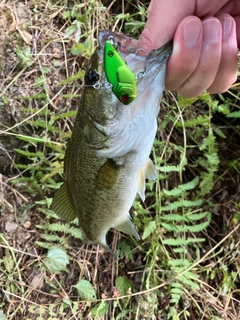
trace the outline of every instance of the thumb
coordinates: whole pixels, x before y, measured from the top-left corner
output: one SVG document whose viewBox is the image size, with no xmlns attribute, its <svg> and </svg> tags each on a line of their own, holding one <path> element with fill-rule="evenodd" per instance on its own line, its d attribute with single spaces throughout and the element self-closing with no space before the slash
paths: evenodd
<svg viewBox="0 0 240 320">
<path fill-rule="evenodd" d="M 141 35 L 138 42 L 138 48 L 142 48 L 148 53 L 152 50 L 158 48 L 173 38 L 176 29 L 181 20 L 185 17 L 189 15 L 193 14 L 195 7 L 195 1 L 183 0 L 152 0 L 147 11 L 147 15 L 148 19 Z"/>
</svg>

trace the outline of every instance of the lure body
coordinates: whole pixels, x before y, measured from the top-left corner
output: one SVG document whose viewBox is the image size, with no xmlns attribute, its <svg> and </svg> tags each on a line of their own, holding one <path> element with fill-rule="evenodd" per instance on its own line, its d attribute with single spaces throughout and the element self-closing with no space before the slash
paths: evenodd
<svg viewBox="0 0 240 320">
<path fill-rule="evenodd" d="M 104 69 L 106 77 L 108 82 L 112 84 L 112 91 L 120 101 L 124 104 L 129 104 L 135 99 L 136 95 L 136 83 L 134 75 L 123 60 L 113 45 L 112 45 L 110 40 L 107 40 L 104 47 Z"/>
</svg>

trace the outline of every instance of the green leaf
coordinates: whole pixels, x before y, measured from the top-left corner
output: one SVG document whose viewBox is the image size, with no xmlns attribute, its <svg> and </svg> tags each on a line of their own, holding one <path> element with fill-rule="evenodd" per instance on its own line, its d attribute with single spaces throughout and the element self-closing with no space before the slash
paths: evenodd
<svg viewBox="0 0 240 320">
<path fill-rule="evenodd" d="M 198 291 L 200 290 L 200 288 L 198 284 L 190 279 L 191 278 L 187 276 L 191 276 L 191 274 L 186 273 L 180 277 L 179 280 L 186 285 L 191 286 L 189 287 L 193 288 Z"/>
<path fill-rule="evenodd" d="M 187 214 L 187 218 L 186 216 L 187 220 L 194 221 L 196 221 L 204 218 L 210 214 L 209 212 L 202 212 L 194 214 L 192 213 L 188 215 Z"/>
<path fill-rule="evenodd" d="M 24 156 L 29 157 L 43 157 L 43 153 L 39 151 L 35 153 L 31 152 L 25 151 L 24 150 L 15 148 L 14 151 Z"/>
<path fill-rule="evenodd" d="M 75 82 L 80 79 L 84 76 L 84 72 L 81 70 L 76 73 L 77 74 L 72 75 L 65 79 L 60 82 L 59 81 L 59 86 L 65 85 L 71 83 L 71 82 Z"/>
<path fill-rule="evenodd" d="M 197 175 L 193 180 L 184 184 L 179 186 L 179 188 L 181 188 L 186 191 L 186 190 L 190 190 L 194 189 L 198 184 L 199 182 L 199 178 Z"/>
<path fill-rule="evenodd" d="M 182 190 L 178 188 L 174 188 L 170 190 L 163 189 L 164 194 L 168 196 L 178 196 L 182 194 L 183 190 Z"/>
<path fill-rule="evenodd" d="M 154 221 L 150 221 L 146 226 L 144 229 L 144 231 L 142 237 L 143 240 L 147 238 L 149 235 L 153 233 L 156 228 L 156 222 Z"/>
<path fill-rule="evenodd" d="M 189 260 L 185 259 L 173 259 L 172 258 L 171 263 L 174 268 L 181 267 L 186 269 L 187 268 L 191 265 L 191 262 Z"/>
<path fill-rule="evenodd" d="M 181 194 L 185 191 L 194 189 L 197 185 L 199 181 L 199 177 L 197 176 L 191 181 L 187 183 L 180 185 L 178 185 L 178 187 L 171 190 L 169 190 L 163 189 L 163 192 L 168 196 L 177 196 Z"/>
<path fill-rule="evenodd" d="M 199 232 L 203 230 L 208 227 L 209 224 L 211 219 L 209 219 L 209 220 L 199 224 L 190 226 L 187 226 L 187 230 L 191 232 Z"/>
<path fill-rule="evenodd" d="M 163 244 L 171 246 L 182 246 L 187 244 L 187 242 L 185 238 L 180 238 L 174 239 L 168 238 L 170 239 L 165 239 L 163 240 Z"/>
<path fill-rule="evenodd" d="M 200 206 L 202 204 L 203 200 L 200 199 L 192 201 L 190 200 L 177 201 L 173 202 L 166 206 L 162 206 L 162 210 L 164 211 L 168 211 L 175 210 L 181 207 L 185 207 Z"/>
<path fill-rule="evenodd" d="M 95 316 L 104 316 L 108 310 L 108 305 L 105 301 L 101 301 L 100 303 L 95 306 L 91 309 L 91 314 Z"/>
<path fill-rule="evenodd" d="M 2 313 L 1 309 L 0 312 L 0 320 L 5 320 L 6 319 L 6 315 Z"/>
<path fill-rule="evenodd" d="M 77 27 L 75 26 L 77 25 L 72 25 L 66 29 L 65 33 L 64 38 L 68 38 L 75 32 Z"/>
<path fill-rule="evenodd" d="M 181 168 L 180 170 L 180 166 L 169 166 L 171 165 L 167 166 L 159 167 L 159 170 L 162 172 L 180 172 Z"/>
<path fill-rule="evenodd" d="M 52 272 L 57 274 L 58 273 L 62 271 L 67 271 L 66 265 L 70 262 L 69 261 L 67 254 L 61 248 L 57 247 L 54 247 L 50 248 L 47 254 L 47 256 L 44 260 L 44 261 L 50 270 Z"/>
<path fill-rule="evenodd" d="M 168 214 L 164 216 L 162 216 L 162 218 L 163 220 L 168 221 L 184 221 L 185 219 L 186 218 L 182 215 L 178 214 Z"/>
<path fill-rule="evenodd" d="M 172 232 L 170 231 L 174 232 L 178 231 L 178 227 L 172 224 L 168 223 L 166 223 L 162 222 L 161 225 L 164 229 L 170 232 Z"/>
<path fill-rule="evenodd" d="M 204 238 L 193 238 L 189 237 L 191 238 L 187 238 L 187 245 L 195 243 L 204 242 L 207 240 Z"/>
<path fill-rule="evenodd" d="M 118 277 L 117 277 L 115 281 L 115 285 L 117 289 L 119 294 L 122 295 L 127 295 L 129 291 L 130 287 L 132 289 L 133 287 L 132 282 L 130 282 L 127 278 L 120 276 Z"/>
<path fill-rule="evenodd" d="M 121 13 L 117 15 L 116 14 L 115 19 L 123 19 L 130 16 L 128 15 L 130 14 L 128 14 Z"/>
<path fill-rule="evenodd" d="M 181 207 L 182 207 L 182 201 L 176 201 L 174 202 L 173 202 L 166 206 L 163 206 L 161 207 L 162 211 L 168 211 L 175 210 Z"/>
<path fill-rule="evenodd" d="M 235 111 L 230 113 L 225 117 L 232 118 L 240 118 L 240 111 Z"/>
<path fill-rule="evenodd" d="M 86 47 L 80 43 L 77 43 L 73 45 L 71 49 L 71 53 L 74 55 L 78 55 L 82 54 L 86 51 Z"/>
<path fill-rule="evenodd" d="M 208 116 L 198 116 L 197 118 L 191 119 L 184 121 L 184 126 L 185 128 L 189 127 L 192 128 L 198 126 L 207 126 L 209 124 L 209 120 L 210 120 Z M 181 122 L 179 120 L 176 125 L 176 127 L 181 127 L 183 126 Z"/>
<path fill-rule="evenodd" d="M 227 137 L 219 128 L 215 128 L 214 130 L 216 134 L 217 134 L 221 137 L 223 138 L 227 138 Z"/>
<path fill-rule="evenodd" d="M 197 200 L 192 200 L 194 201 L 188 200 L 184 200 L 183 202 L 183 206 L 185 207 L 200 206 L 203 202 L 203 200 L 199 199 Z"/>
<path fill-rule="evenodd" d="M 96 300 L 96 295 L 94 290 L 90 282 L 84 279 L 82 279 L 75 286 L 77 290 L 80 297 L 84 300 L 93 301 L 91 300 Z"/>
</svg>

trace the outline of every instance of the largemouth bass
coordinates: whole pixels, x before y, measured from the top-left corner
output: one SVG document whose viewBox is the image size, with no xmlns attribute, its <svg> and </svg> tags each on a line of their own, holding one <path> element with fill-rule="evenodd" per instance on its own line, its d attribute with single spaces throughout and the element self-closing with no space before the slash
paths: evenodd
<svg viewBox="0 0 240 320">
<path fill-rule="evenodd" d="M 157 129 L 157 122 L 156 118 L 158 114 L 163 90 L 167 60 L 172 51 L 172 44 L 169 43 L 147 55 L 143 50 L 137 48 L 137 40 L 132 38 L 109 31 L 102 31 L 99 35 L 99 45 L 91 56 L 89 65 L 85 75 L 85 82 L 70 142 L 67 147 L 64 164 L 64 183 L 56 193 L 51 207 L 62 219 L 71 220 L 78 217 L 79 225 L 83 232 L 85 242 L 99 244 L 112 253 L 106 241 L 106 234 L 111 227 L 140 239 L 132 223 L 129 211 L 138 192 L 143 202 L 145 198 L 145 179 L 157 179 L 157 171 L 149 157 Z M 136 82 L 136 97 L 129 105 L 124 105 L 113 92 L 112 86 L 106 79 L 103 62 L 104 46 L 110 38 L 116 45 L 118 53 L 134 75 Z"/>
</svg>

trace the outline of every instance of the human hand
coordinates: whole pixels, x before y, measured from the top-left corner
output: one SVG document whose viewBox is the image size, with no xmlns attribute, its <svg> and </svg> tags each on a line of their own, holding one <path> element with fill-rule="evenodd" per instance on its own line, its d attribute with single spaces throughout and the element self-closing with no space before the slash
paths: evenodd
<svg viewBox="0 0 240 320">
<path fill-rule="evenodd" d="M 138 46 L 147 52 L 159 47 L 171 39 L 174 40 L 173 52 L 168 62 L 165 85 L 167 90 L 176 90 L 185 97 L 194 97 L 201 94 L 205 90 L 211 93 L 220 93 L 226 91 L 232 83 L 236 81 L 237 71 L 237 35 L 240 41 L 240 0 L 213 0 L 210 2 L 206 0 L 152 0 L 148 10 L 148 20 L 142 33 L 139 40 Z"/>
</svg>

